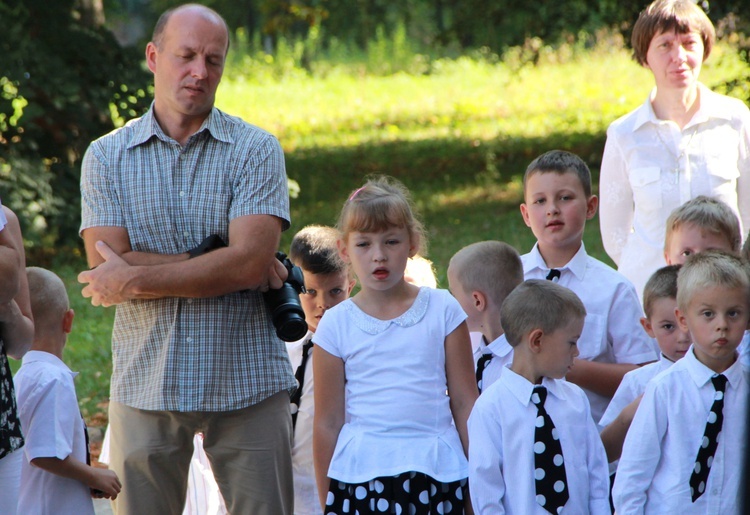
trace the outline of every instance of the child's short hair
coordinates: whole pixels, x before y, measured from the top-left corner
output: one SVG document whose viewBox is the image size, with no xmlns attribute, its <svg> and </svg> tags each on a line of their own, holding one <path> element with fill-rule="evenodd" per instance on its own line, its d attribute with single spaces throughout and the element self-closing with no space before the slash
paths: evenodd
<svg viewBox="0 0 750 515">
<path fill-rule="evenodd" d="M 749 232 L 741 250 L 741 257 L 745 260 L 747 264 L 750 264 L 750 232 Z"/>
<path fill-rule="evenodd" d="M 325 274 L 336 273 L 349 270 L 346 264 L 339 256 L 337 247 L 338 231 L 331 227 L 316 225 L 309 225 L 297 232 L 293 238 L 290 247 L 290 253 L 289 257 L 293 264 L 300 267 L 305 271 L 315 274 Z"/>
<path fill-rule="evenodd" d="M 685 34 L 693 32 L 700 34 L 704 46 L 703 61 L 707 59 L 711 52 L 716 37 L 714 28 L 704 11 L 691 0 L 656 0 L 641 12 L 633 28 L 631 39 L 631 45 L 633 49 L 633 58 L 642 66 L 647 65 L 647 52 L 653 38 L 661 33 L 675 31 L 680 34 Z"/>
<path fill-rule="evenodd" d="M 678 273 L 677 288 L 677 303 L 680 310 L 685 311 L 693 298 L 700 295 L 705 289 L 718 286 L 726 288 L 744 288 L 750 302 L 750 278 L 747 270 L 740 258 L 726 252 L 715 250 L 710 250 L 695 254 L 689 257 Z"/>
<path fill-rule="evenodd" d="M 406 280 L 418 286 L 425 286 L 433 288 L 437 288 L 437 281 L 434 268 L 432 261 L 418 254 L 417 254 L 407 260 L 405 275 L 410 277 Z"/>
<path fill-rule="evenodd" d="M 52 271 L 38 267 L 27 267 L 30 302 L 35 325 L 35 330 L 39 332 L 59 329 L 64 313 L 70 309 L 68 295 L 63 281 Z"/>
<path fill-rule="evenodd" d="M 677 293 L 677 280 L 678 272 L 681 267 L 679 263 L 662 267 L 655 271 L 650 277 L 645 285 L 643 293 L 643 304 L 646 317 L 650 319 L 652 315 L 654 304 L 658 299 L 667 298 L 676 299 Z"/>
<path fill-rule="evenodd" d="M 551 333 L 563 327 L 574 318 L 585 318 L 586 310 L 580 298 L 572 291 L 551 281 L 532 279 L 522 283 L 511 292 L 502 304 L 500 315 L 501 324 L 509 344 L 514 347 L 520 344 L 524 336 L 535 329 L 540 329 L 546 333 Z"/>
<path fill-rule="evenodd" d="M 426 239 L 423 226 L 416 215 L 409 192 L 404 185 L 395 179 L 384 176 L 375 176 L 368 179 L 365 185 L 353 191 L 343 207 L 336 226 L 345 240 L 352 231 L 363 232 L 374 232 L 386 230 L 391 227 L 405 228 L 409 231 L 412 244 L 417 246 L 417 253 L 425 255 Z"/>
<path fill-rule="evenodd" d="M 514 288 L 523 282 L 524 275 L 522 262 L 516 249 L 506 243 L 499 241 L 483 241 L 468 245 L 459 250 L 450 260 L 450 265 L 455 273 L 456 278 L 465 292 L 480 291 L 484 293 L 499 307 Z"/>
<path fill-rule="evenodd" d="M 580 181 L 586 196 L 590 197 L 592 193 L 592 186 L 591 173 L 587 165 L 580 157 L 573 153 L 561 150 L 551 150 L 537 157 L 528 166 L 523 177 L 524 193 L 529 178 L 536 173 L 546 173 L 553 172 L 558 174 L 562 174 L 572 172 L 576 174 Z"/>
<path fill-rule="evenodd" d="M 735 212 L 723 201 L 704 195 L 700 195 L 686 202 L 671 212 L 666 225 L 665 250 L 669 248 L 672 236 L 675 230 L 687 223 L 693 224 L 703 230 L 725 237 L 734 252 L 739 252 L 741 243 L 740 222 Z"/>
</svg>

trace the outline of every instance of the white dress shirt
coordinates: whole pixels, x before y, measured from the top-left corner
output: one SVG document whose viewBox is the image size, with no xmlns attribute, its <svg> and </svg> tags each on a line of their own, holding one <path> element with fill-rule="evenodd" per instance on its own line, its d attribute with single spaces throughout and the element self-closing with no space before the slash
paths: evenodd
<svg viewBox="0 0 750 515">
<path fill-rule="evenodd" d="M 643 310 L 632 285 L 624 276 L 600 261 L 588 256 L 582 243 L 580 249 L 567 265 L 558 269 L 562 273 L 557 283 L 568 288 L 578 295 L 587 310 L 583 332 L 578 342 L 579 358 L 594 362 L 638 364 L 657 360 L 658 354 L 655 342 L 646 334 L 639 322 Z M 550 270 L 535 245 L 529 253 L 521 256 L 526 279 L 545 279 Z M 592 415 L 598 423 L 611 398 L 584 389 L 590 401 Z"/>
<path fill-rule="evenodd" d="M 485 340 L 481 336 L 481 342 L 474 350 L 474 359 L 475 371 L 477 368 L 478 360 L 482 355 L 491 354 L 493 358 L 484 365 L 480 388 L 480 394 L 499 379 L 502 369 L 507 366 L 512 362 L 513 354 L 513 349 L 508 342 L 504 334 L 489 344 L 485 344 Z"/>
<path fill-rule="evenodd" d="M 650 381 L 660 373 L 672 366 L 675 363 L 661 354 L 658 361 L 640 367 L 625 374 L 616 392 L 599 422 L 600 427 L 603 428 L 612 423 L 625 407 L 645 392 L 646 386 Z"/>
<path fill-rule="evenodd" d="M 61 514 L 94 515 L 94 509 L 89 487 L 82 482 L 56 475 L 31 464 L 34 458 L 56 458 L 63 460 L 69 456 L 85 465 L 87 458 L 84 423 L 78 405 L 73 378 L 75 374 L 57 357 L 50 353 L 41 351 L 28 351 L 23 359 L 23 363 L 14 380 L 15 384 L 20 418 L 26 441 L 22 450 L 26 459 L 22 462 L 21 483 L 18 510 L 18 514 L 53 515 Z"/>
<path fill-rule="evenodd" d="M 309 351 L 308 359 L 305 367 L 304 384 L 300 386 L 302 389 L 295 427 L 292 451 L 292 457 L 294 488 L 294 515 L 323 515 L 317 492 L 313 461 L 313 449 L 312 442 L 314 409 L 313 346 Z M 286 346 L 292 366 L 292 370 L 296 372 L 302 361 L 303 345 L 315 334 L 309 331 L 305 337 L 295 342 L 287 342 Z"/>
<path fill-rule="evenodd" d="M 534 384 L 507 368 L 503 368 L 500 378 L 479 397 L 469 418 L 469 480 L 472 504 L 477 514 L 549 515 L 536 501 L 534 470 L 534 435 L 538 408 L 530 401 Z M 610 514 L 608 469 L 605 451 L 590 413 L 588 401 L 580 387 L 566 381 L 544 378 L 542 384 L 548 391 L 545 407 L 557 430 L 563 452 L 569 496 L 561 514 Z"/>
<path fill-rule="evenodd" d="M 704 86 L 699 84 L 700 108 L 682 130 L 673 122 L 657 119 L 651 103 L 655 90 L 642 106 L 612 123 L 607 132 L 607 139 L 602 160 L 599 191 L 600 195 L 599 213 L 602 238 L 605 250 L 618 266 L 618 270 L 634 283 L 640 300 L 644 285 L 653 272 L 666 264 L 663 255 L 666 221 L 672 211 L 687 201 L 700 195 L 715 197 L 727 203 L 740 217 L 744 233 L 750 225 L 750 112 L 742 101 L 714 93 Z"/>
<path fill-rule="evenodd" d="M 726 515 L 740 512 L 740 490 L 746 445 L 746 401 L 749 393 L 748 380 L 739 359 L 723 373 L 728 380 L 724 397 L 723 424 L 704 494 L 693 503 L 689 483 L 715 393 L 711 378 L 716 373 L 699 362 L 691 348 L 686 356 L 649 383 L 626 437 L 613 489 L 613 499 L 618 515 L 639 514 L 719 514 Z"/>
</svg>

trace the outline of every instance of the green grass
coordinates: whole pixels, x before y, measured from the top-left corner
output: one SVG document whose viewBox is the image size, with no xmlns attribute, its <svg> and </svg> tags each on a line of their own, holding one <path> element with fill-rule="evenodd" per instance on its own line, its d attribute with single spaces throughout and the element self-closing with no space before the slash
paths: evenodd
<svg viewBox="0 0 750 515">
<path fill-rule="evenodd" d="M 576 152 L 590 164 L 596 180 L 608 124 L 644 101 L 653 84 L 650 73 L 636 65 L 624 50 L 600 48 L 581 54 L 547 53 L 537 67 L 463 59 L 432 63 L 430 75 L 371 76 L 347 73 L 332 65 L 323 77 L 311 78 L 300 72 L 279 80 L 253 78 L 253 69 L 229 69 L 217 96 L 217 106 L 277 135 L 285 151 L 288 175 L 300 185 L 300 195 L 292 200 L 292 228 L 284 234 L 282 245 L 285 249 L 295 231 L 310 223 L 332 224 L 349 192 L 360 185 L 367 174 L 384 173 L 401 179 L 411 190 L 430 234 L 429 257 L 434 261 L 440 285 L 446 286 L 445 269 L 452 254 L 466 244 L 485 239 L 501 239 L 525 253 L 533 244 L 533 237 L 522 221 L 518 208 L 522 198 L 521 176 L 530 159 L 547 150 L 558 147 Z M 67 283 L 77 319 L 65 357 L 72 369 L 82 372 L 76 383 L 84 415 L 95 420 L 108 396 L 110 368 L 110 336 L 114 309 L 93 308 L 81 297 L 76 275 L 85 265 L 81 258 L 65 259 L 66 265 L 54 268 Z M 719 45 L 701 74 L 704 82 L 711 86 L 738 75 L 743 67 L 734 52 Z M 611 264 L 602 249 L 597 218 L 588 223 L 584 240 L 589 253 Z"/>
</svg>

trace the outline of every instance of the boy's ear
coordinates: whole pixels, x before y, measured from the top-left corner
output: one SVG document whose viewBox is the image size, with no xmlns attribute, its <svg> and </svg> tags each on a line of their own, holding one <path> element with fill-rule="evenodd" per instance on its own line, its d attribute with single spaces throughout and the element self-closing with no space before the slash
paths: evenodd
<svg viewBox="0 0 750 515">
<path fill-rule="evenodd" d="M 527 227 L 531 227 L 529 216 L 528 209 L 525 203 L 521 203 L 519 207 L 520 207 L 520 211 L 524 222 Z"/>
<path fill-rule="evenodd" d="M 534 329 L 528 334 L 527 341 L 531 352 L 537 354 L 541 352 L 542 348 L 542 342 L 544 335 L 543 329 Z"/>
<path fill-rule="evenodd" d="M 350 263 L 350 259 L 348 253 L 347 246 L 346 248 L 346 243 L 343 239 L 339 239 L 338 241 L 337 239 L 337 248 L 339 255 L 344 262 L 346 263 Z"/>
<path fill-rule="evenodd" d="M 75 314 L 73 309 L 69 309 L 63 316 L 62 325 L 62 329 L 65 334 L 71 334 L 73 321 Z"/>
<path fill-rule="evenodd" d="M 679 307 L 678 307 L 676 308 L 675 309 L 675 313 L 678 324 L 681 330 L 684 331 L 689 332 L 689 329 L 686 322 L 686 318 L 685 316 L 681 311 Z"/>
<path fill-rule="evenodd" d="M 588 198 L 587 202 L 586 219 L 589 220 L 595 215 L 598 207 L 598 198 L 596 195 L 592 195 Z"/>
<path fill-rule="evenodd" d="M 475 290 L 471 292 L 472 301 L 476 310 L 480 312 L 484 312 L 487 306 L 487 299 L 484 293 L 478 290 Z"/>
<path fill-rule="evenodd" d="M 665 248 L 663 252 L 664 258 L 667 265 L 669 266 L 673 264 L 669 256 L 667 249 Z"/>
<path fill-rule="evenodd" d="M 356 280 L 355 279 L 351 279 L 348 284 L 347 289 L 347 297 L 350 296 L 351 292 L 356 284 Z"/>
<path fill-rule="evenodd" d="M 642 326 L 645 331 L 651 338 L 655 338 L 655 333 L 654 333 L 652 324 L 648 318 L 646 317 L 640 317 L 640 322 Z"/>
</svg>

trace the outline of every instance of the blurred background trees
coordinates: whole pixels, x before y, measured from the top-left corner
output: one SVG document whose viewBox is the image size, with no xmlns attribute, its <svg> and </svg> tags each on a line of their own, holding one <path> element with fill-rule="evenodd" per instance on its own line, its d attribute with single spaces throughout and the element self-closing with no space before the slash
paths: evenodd
<svg viewBox="0 0 750 515">
<path fill-rule="evenodd" d="M 45 253 L 45 249 L 78 248 L 80 162 L 88 143 L 148 109 L 151 97 L 151 78 L 143 64 L 143 49 L 158 15 L 167 8 L 184 2 L 172 0 L 0 0 L 0 148 L 0 198 L 21 215 L 30 252 Z M 234 60 L 250 56 L 258 62 L 284 63 L 286 57 L 296 73 L 323 73 L 326 61 L 347 59 L 364 64 L 367 73 L 431 73 L 431 60 L 471 53 L 499 60 L 508 49 L 516 48 L 515 58 L 534 64 L 542 47 L 572 41 L 585 46 L 599 38 L 622 34 L 628 40 L 629 30 L 647 0 L 318 0 L 202 0 L 225 16 L 232 32 Z M 745 60 L 750 62 L 747 23 L 750 18 L 750 3 L 746 0 L 701 2 L 723 36 L 739 47 Z M 726 90 L 741 90 L 743 98 L 750 98 L 750 77 L 741 76 L 725 85 Z"/>
</svg>

